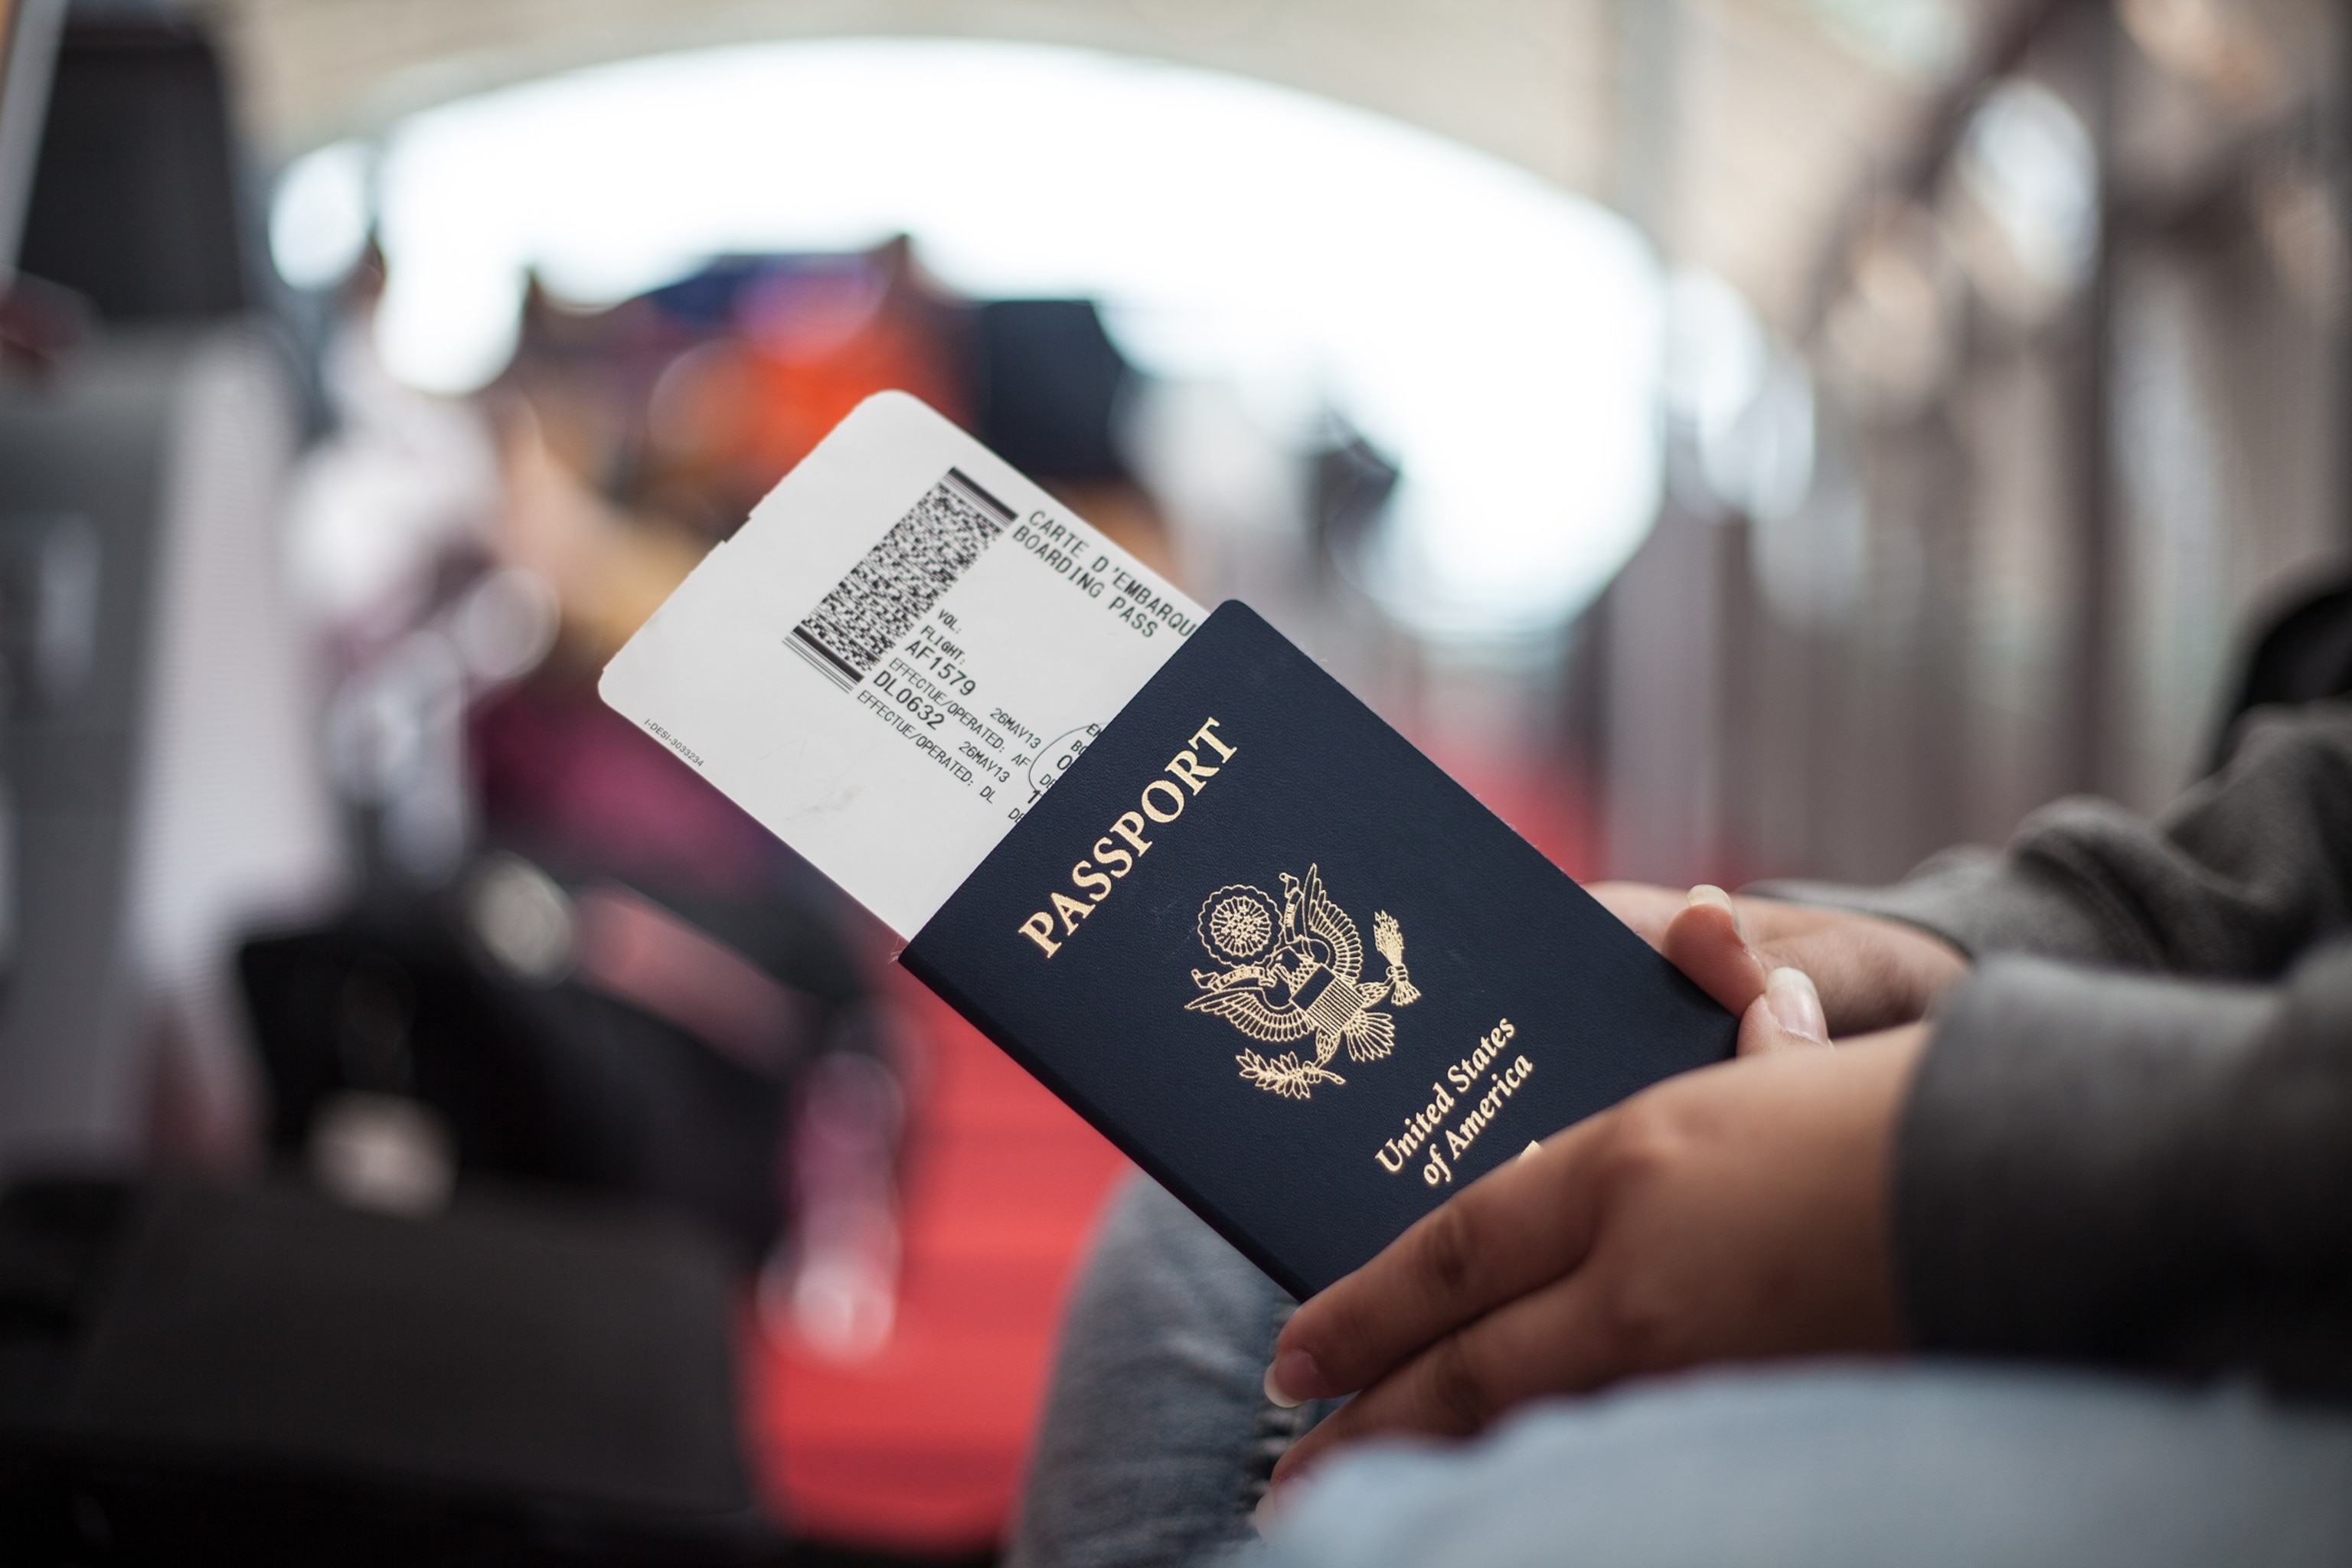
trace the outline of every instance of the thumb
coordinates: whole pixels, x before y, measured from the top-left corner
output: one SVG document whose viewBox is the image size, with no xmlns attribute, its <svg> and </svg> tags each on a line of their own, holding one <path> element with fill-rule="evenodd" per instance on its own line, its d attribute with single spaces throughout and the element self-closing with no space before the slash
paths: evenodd
<svg viewBox="0 0 2352 1568">
<path fill-rule="evenodd" d="M 1770 970 L 1762 991 L 1741 1015 L 1737 1050 L 1741 1057 L 1781 1050 L 1823 1048 L 1829 1045 L 1824 1011 L 1813 982 L 1801 969 L 1783 967 Z"/>
<path fill-rule="evenodd" d="M 1660 951 L 1683 973 L 1728 1012 L 1741 1016 L 1763 994 L 1767 984 L 1767 967 L 1746 942 L 1733 902 L 1721 889 L 1704 884 L 1692 889 L 1683 908 L 1675 913 L 1665 928 Z"/>
</svg>

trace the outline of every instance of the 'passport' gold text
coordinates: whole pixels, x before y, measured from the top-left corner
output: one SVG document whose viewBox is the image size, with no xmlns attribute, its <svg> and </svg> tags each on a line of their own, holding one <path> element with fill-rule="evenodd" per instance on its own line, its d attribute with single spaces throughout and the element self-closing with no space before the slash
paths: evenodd
<svg viewBox="0 0 2352 1568">
<path fill-rule="evenodd" d="M 1198 795 L 1240 749 L 1217 736 L 1218 720 L 1212 716 L 1189 738 L 1187 745 L 1160 770 L 1167 777 L 1155 776 L 1140 790 L 1137 809 L 1120 815 L 1071 870 L 1071 882 L 1083 900 L 1055 889 L 1049 894 L 1051 908 L 1032 913 L 1018 928 L 1049 960 L 1113 889 L 1116 879 L 1124 879 L 1156 841 L 1144 836 L 1150 826 L 1174 823 L 1181 815 L 1190 795 Z M 1202 751 L 1214 752 L 1214 763 L 1202 761 Z"/>
</svg>

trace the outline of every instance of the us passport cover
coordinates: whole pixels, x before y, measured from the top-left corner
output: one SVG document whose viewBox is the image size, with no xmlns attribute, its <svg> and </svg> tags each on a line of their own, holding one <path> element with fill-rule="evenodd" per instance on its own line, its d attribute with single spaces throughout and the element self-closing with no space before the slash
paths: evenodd
<svg viewBox="0 0 2352 1568">
<path fill-rule="evenodd" d="M 901 962 L 1288 1290 L 1303 1300 L 1367 1261 L 1422 1215 L 1529 1144 L 1664 1077 L 1729 1056 L 1737 1022 L 1249 608 L 1230 601 L 1209 616 L 917 933 Z"/>
</svg>

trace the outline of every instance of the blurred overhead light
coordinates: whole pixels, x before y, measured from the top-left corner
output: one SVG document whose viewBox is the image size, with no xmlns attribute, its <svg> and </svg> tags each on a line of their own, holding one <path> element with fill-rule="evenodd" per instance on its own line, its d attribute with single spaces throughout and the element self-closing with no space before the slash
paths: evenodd
<svg viewBox="0 0 2352 1568">
<path fill-rule="evenodd" d="M 2164 68 L 2205 89 L 2241 111 L 2256 112 L 2275 106 L 2287 86 L 2287 72 L 2249 7 L 2216 0 L 2121 0 L 2118 9 L 2126 31 L 2146 55 Z M 2315 15 L 2326 8 L 2315 5 L 2303 8 Z"/>
<path fill-rule="evenodd" d="M 1830 374 L 1873 416 L 1899 421 L 1916 415 L 1943 384 L 1956 359 L 1958 273 L 1940 227 L 1930 214 L 1910 207 L 1886 223 L 1861 248 L 1848 284 L 1829 312 L 1822 332 Z"/>
<path fill-rule="evenodd" d="M 1979 279 L 2018 313 L 2034 317 L 2077 289 L 2089 275 L 2100 240 L 2098 157 L 2084 124 L 2063 100 L 2038 83 L 2011 79 L 1997 86 L 1976 112 L 1965 136 L 1957 166 L 1959 184 L 1998 231 L 2013 265 L 2014 278 L 2006 288 L 1979 268 Z"/>
<path fill-rule="evenodd" d="M 1668 290 L 1664 384 L 1667 410 L 1690 426 L 1706 488 L 1720 503 L 1753 520 L 1783 517 L 1803 502 L 1811 486 L 1814 449 L 1814 410 L 1811 379 L 1801 361 L 1776 346 L 1745 299 L 1726 281 L 1710 274 L 1687 269 L 1675 277 Z"/>
<path fill-rule="evenodd" d="M 370 182 L 373 160 L 370 149 L 355 142 L 341 142 L 314 151 L 292 162 L 279 178 L 271 202 L 269 239 L 272 259 L 282 279 L 296 288 L 309 289 L 331 286 L 345 278 L 363 253 L 373 224 Z"/>
<path fill-rule="evenodd" d="M 966 42 L 849 40 L 753 47 L 652 59 L 556 79 L 420 113 L 394 130 L 379 182 L 388 280 L 376 332 L 387 365 L 418 385 L 461 392 L 494 377 L 511 352 L 527 276 L 579 303 L 611 302 L 673 279 L 717 253 L 857 248 L 907 232 L 937 275 L 973 297 L 1096 296 L 1123 349 L 1148 373 L 1233 384 L 1260 416 L 1303 433 L 1332 405 L 1403 470 L 1385 527 L 1378 591 L 1401 618 L 1432 635 L 1513 634 L 1556 625 L 1597 593 L 1646 532 L 1656 497 L 1657 275 L 1646 247 L 1622 221 L 1515 167 L 1392 121 L 1237 77 L 1057 48 Z"/>
<path fill-rule="evenodd" d="M 2343 205 L 2322 168 L 2298 163 L 2267 169 L 2254 179 L 2252 197 L 2257 226 L 2273 263 L 2294 300 L 2317 321 L 2331 328 L 2341 321 L 2348 285 L 2352 287 L 2352 245 L 2348 245 Z"/>
<path fill-rule="evenodd" d="M 1771 348 L 1763 326 L 1738 290 L 1714 274 L 1687 269 L 1676 273 L 1667 292 L 1664 393 L 1669 411 L 1696 426 L 1703 435 L 1725 429 L 1749 405 L 1763 386 Z"/>
</svg>

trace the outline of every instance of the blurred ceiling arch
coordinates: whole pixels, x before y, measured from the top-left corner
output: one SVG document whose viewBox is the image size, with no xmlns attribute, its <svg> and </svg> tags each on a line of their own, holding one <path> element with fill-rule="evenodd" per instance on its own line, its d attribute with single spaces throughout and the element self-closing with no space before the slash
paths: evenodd
<svg viewBox="0 0 2352 1568">
<path fill-rule="evenodd" d="M 651 54 L 759 40 L 855 37 L 971 37 L 1086 47 L 1245 75 L 1386 114 L 1516 163 L 1566 189 L 1627 210 L 1675 258 L 1720 272 L 1782 325 L 1801 320 L 1816 247 L 1848 195 L 1918 121 L 1934 89 L 1933 68 L 1875 50 L 1848 25 L 1853 17 L 1940 8 L 1972 17 L 1986 0 L 219 0 L 212 5 L 234 59 L 248 132 L 272 162 L 344 136 L 372 134 L 417 109 L 551 74 Z"/>
</svg>

